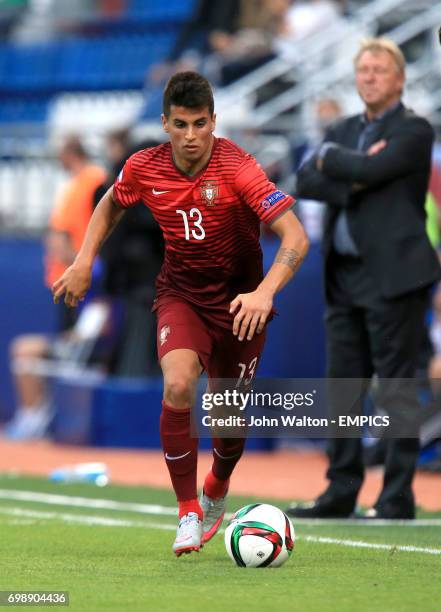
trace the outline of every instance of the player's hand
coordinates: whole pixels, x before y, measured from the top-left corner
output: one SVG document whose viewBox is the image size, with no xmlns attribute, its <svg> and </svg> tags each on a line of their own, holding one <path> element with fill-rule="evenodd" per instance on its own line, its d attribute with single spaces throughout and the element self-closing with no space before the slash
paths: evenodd
<svg viewBox="0 0 441 612">
<path fill-rule="evenodd" d="M 387 144 L 386 140 L 382 139 L 372 144 L 367 151 L 367 155 L 371 156 L 376 154 L 383 150 L 386 146 Z"/>
<path fill-rule="evenodd" d="M 83 300 L 90 286 L 92 277 L 92 269 L 88 266 L 83 266 L 75 263 L 70 266 L 58 280 L 53 284 L 52 289 L 54 302 L 56 305 L 64 294 L 64 303 L 70 307 L 77 307 L 79 301 Z"/>
<path fill-rule="evenodd" d="M 230 314 L 236 313 L 233 322 L 233 334 L 241 341 L 246 337 L 248 341 L 253 338 L 255 333 L 261 333 L 264 329 L 267 318 L 271 311 L 273 303 L 272 296 L 262 290 L 257 289 L 250 293 L 240 294 L 230 303 Z"/>
</svg>

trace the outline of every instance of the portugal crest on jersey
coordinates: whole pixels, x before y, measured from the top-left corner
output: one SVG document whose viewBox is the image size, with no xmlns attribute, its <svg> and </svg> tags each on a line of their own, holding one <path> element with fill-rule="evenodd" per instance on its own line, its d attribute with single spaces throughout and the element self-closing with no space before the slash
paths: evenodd
<svg viewBox="0 0 441 612">
<path fill-rule="evenodd" d="M 205 201 L 207 206 L 215 206 L 215 200 L 217 197 L 219 192 L 218 185 L 213 181 L 206 181 L 200 186 L 201 192 L 201 196 Z"/>
</svg>

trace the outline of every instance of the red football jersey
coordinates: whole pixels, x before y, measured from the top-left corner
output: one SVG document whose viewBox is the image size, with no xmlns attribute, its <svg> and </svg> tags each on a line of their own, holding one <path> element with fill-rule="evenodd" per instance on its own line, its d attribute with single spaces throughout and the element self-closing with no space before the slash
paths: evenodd
<svg viewBox="0 0 441 612">
<path fill-rule="evenodd" d="M 196 175 L 189 176 L 179 170 L 174 163 L 170 143 L 137 152 L 128 159 L 114 184 L 113 196 L 122 207 L 127 208 L 142 200 L 149 208 L 162 229 L 165 241 L 165 256 L 162 268 L 157 280 L 157 298 L 181 297 L 203 309 L 219 314 L 220 323 L 231 326 L 231 318 L 228 314 L 228 304 L 237 294 L 254 290 L 263 278 L 261 249 L 259 239 L 259 222 L 270 223 L 293 205 L 294 199 L 278 190 L 265 174 L 254 158 L 228 139 L 215 138 L 209 164 Z"/>
</svg>

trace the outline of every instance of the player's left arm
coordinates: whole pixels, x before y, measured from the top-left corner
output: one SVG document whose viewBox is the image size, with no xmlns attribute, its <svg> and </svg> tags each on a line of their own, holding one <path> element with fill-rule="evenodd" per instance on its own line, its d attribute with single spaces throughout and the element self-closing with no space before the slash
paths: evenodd
<svg viewBox="0 0 441 612">
<path fill-rule="evenodd" d="M 236 312 L 233 324 L 233 333 L 241 341 L 245 338 L 250 341 L 255 334 L 263 331 L 266 321 L 272 309 L 274 296 L 285 286 L 294 275 L 307 253 L 309 246 L 309 242 L 303 227 L 292 210 L 287 210 L 271 224 L 271 229 L 279 236 L 281 243 L 273 264 L 264 278 L 255 291 L 244 294 L 239 294 L 230 304 L 230 313 Z"/>
</svg>

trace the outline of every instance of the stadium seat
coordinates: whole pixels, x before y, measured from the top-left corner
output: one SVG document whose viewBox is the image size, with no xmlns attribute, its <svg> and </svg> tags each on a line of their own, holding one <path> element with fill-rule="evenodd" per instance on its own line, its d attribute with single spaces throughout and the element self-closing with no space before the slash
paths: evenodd
<svg viewBox="0 0 441 612">
<path fill-rule="evenodd" d="M 154 0 L 129 0 L 126 12 L 113 18 L 96 16 L 103 21 L 103 27 L 90 28 L 88 36 L 87 30 L 59 39 L 36 43 L 0 43 L 0 95 L 21 96 L 25 98 L 29 95 L 47 96 L 65 91 L 90 91 L 143 89 L 146 71 L 150 65 L 165 58 L 172 47 L 182 24 L 192 12 L 196 0 L 172 0 L 167 3 L 159 3 Z M 11 108 L 0 108 L 0 115 L 4 121 L 11 116 Z M 117 20 L 131 19 L 132 26 L 126 22 L 126 27 L 116 28 Z M 21 113 L 25 116 L 35 114 L 29 109 Z M 4 104 L 0 98 L 0 107 Z"/>
</svg>

